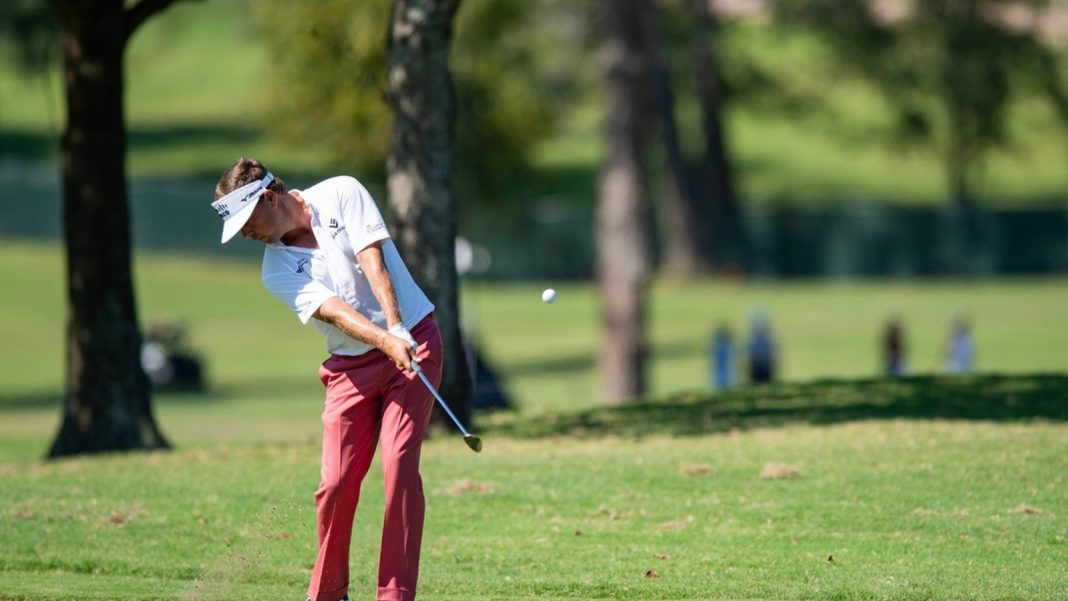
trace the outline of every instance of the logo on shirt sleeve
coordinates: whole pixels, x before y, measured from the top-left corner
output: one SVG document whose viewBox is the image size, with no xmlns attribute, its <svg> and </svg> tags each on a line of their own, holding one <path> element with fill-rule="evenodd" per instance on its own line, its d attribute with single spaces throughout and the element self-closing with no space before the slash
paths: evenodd
<svg viewBox="0 0 1068 601">
<path fill-rule="evenodd" d="M 382 221 L 380 221 L 375 224 L 367 224 L 366 229 L 367 234 L 372 234 L 376 232 L 381 231 L 385 229 L 385 223 Z"/>
<path fill-rule="evenodd" d="M 306 269 L 310 263 L 310 258 L 301 258 L 298 262 L 295 271 L 296 274 L 304 273 Z"/>
<path fill-rule="evenodd" d="M 345 231 L 345 226 L 339 224 L 339 223 L 335 218 L 331 218 L 328 223 L 329 228 L 331 237 L 336 239 L 339 234 Z"/>
</svg>

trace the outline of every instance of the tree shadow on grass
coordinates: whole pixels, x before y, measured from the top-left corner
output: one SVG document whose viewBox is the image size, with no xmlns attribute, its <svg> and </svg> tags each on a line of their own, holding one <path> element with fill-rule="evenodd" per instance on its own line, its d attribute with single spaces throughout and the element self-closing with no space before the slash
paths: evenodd
<svg viewBox="0 0 1068 601">
<path fill-rule="evenodd" d="M 684 436 L 724 432 L 736 428 L 780 427 L 796 423 L 829 424 L 851 421 L 901 418 L 1012 421 L 1035 419 L 1068 420 L 1068 375 L 1038 374 L 1017 376 L 989 375 L 965 377 L 918 377 L 893 380 L 824 380 L 800 384 L 784 384 L 740 389 L 721 393 L 688 393 L 657 400 L 644 400 L 614 407 L 603 407 L 572 414 L 550 415 L 504 423 L 491 427 L 496 434 L 523 437 L 618 435 L 628 437 L 639 437 L 658 434 Z"/>
<path fill-rule="evenodd" d="M 552 377 L 558 375 L 572 374 L 592 370 L 596 365 L 596 350 L 589 350 L 543 358 L 526 360 L 509 365 L 507 372 L 507 377 L 526 376 Z M 676 340 L 652 345 L 649 349 L 649 354 L 654 355 L 659 359 L 671 359 L 691 357 L 700 352 L 701 346 L 700 341 L 682 340 Z"/>
<path fill-rule="evenodd" d="M 158 388 L 152 393 L 153 404 L 209 405 L 244 399 L 269 398 L 282 398 L 307 399 L 313 402 L 321 401 L 323 393 L 322 386 L 317 379 L 280 377 L 249 380 L 228 380 L 222 383 L 210 384 L 203 390 L 184 389 L 179 387 Z M 8 410 L 30 410 L 53 409 L 59 411 L 64 399 L 64 393 L 59 389 L 0 392 L 0 412 Z"/>
<path fill-rule="evenodd" d="M 182 145 L 197 146 L 221 143 L 231 143 L 235 142 L 250 143 L 260 135 L 256 128 L 223 123 L 191 124 L 177 124 L 142 126 L 132 126 L 127 129 L 127 139 L 131 152 L 159 148 L 169 148 Z"/>
<path fill-rule="evenodd" d="M 185 146 L 194 147 L 203 147 L 207 145 L 238 142 L 250 143 L 260 135 L 255 128 L 223 123 L 186 124 L 177 123 L 158 125 L 130 125 L 126 129 L 128 150 L 132 154 L 144 150 Z M 58 156 L 60 132 L 6 127 L 0 131 L 0 157 L 16 157 L 25 161 L 48 159 Z"/>
</svg>

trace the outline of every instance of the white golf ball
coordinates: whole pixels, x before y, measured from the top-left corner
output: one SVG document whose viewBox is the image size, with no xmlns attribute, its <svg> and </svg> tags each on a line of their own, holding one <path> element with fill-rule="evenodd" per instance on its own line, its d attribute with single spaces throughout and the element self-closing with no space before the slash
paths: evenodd
<svg viewBox="0 0 1068 601">
<path fill-rule="evenodd" d="M 544 303 L 551 303 L 555 301 L 556 297 L 556 291 L 552 288 L 546 288 L 542 293 L 541 297 Z"/>
</svg>

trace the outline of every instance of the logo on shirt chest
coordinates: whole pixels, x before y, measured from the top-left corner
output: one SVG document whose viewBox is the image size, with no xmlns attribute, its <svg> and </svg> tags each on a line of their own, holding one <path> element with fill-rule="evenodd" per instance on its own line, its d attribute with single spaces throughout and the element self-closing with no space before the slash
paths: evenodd
<svg viewBox="0 0 1068 601">
<path fill-rule="evenodd" d="M 298 262 L 294 273 L 304 273 L 310 264 L 310 258 L 301 258 Z"/>
</svg>

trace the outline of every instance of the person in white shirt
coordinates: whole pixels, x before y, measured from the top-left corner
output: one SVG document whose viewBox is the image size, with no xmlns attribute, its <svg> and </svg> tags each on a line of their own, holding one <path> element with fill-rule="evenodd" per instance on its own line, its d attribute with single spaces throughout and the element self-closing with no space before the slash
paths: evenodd
<svg viewBox="0 0 1068 601">
<path fill-rule="evenodd" d="M 381 601 L 409 601 L 415 598 L 425 505 L 419 468 L 421 446 L 434 403 L 431 394 L 415 377 L 413 362 L 437 385 L 441 382 L 442 342 L 432 314 L 434 307 L 413 280 L 388 233 L 381 214 L 367 190 L 354 177 L 333 177 L 304 190 L 290 190 L 257 160 L 242 158 L 220 177 L 212 206 L 223 220 L 222 243 L 238 234 L 265 243 L 261 277 L 269 292 L 289 307 L 304 324 L 310 321 L 324 335 L 329 356 L 318 371 L 327 392 L 324 405 L 321 483 L 315 494 L 319 548 L 307 595 L 311 601 L 347 600 L 349 553 L 352 524 L 361 486 L 372 459 L 377 441 L 381 444 L 385 491 L 385 512 L 380 553 L 377 599 Z"/>
</svg>

